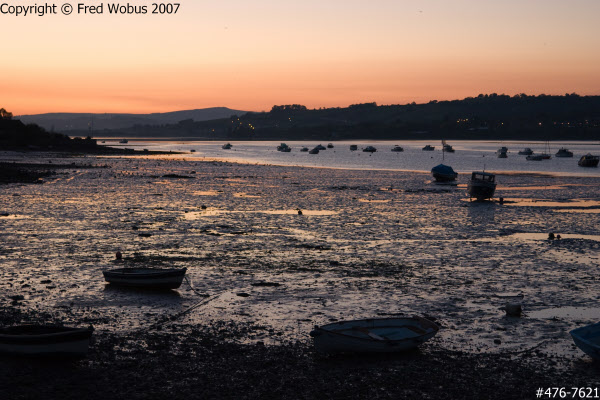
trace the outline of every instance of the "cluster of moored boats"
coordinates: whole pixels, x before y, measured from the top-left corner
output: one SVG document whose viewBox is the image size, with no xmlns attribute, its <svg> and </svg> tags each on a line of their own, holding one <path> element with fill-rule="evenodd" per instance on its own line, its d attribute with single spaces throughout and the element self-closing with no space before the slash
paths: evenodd
<svg viewBox="0 0 600 400">
<path fill-rule="evenodd" d="M 541 161 L 553 158 L 549 151 L 549 147 L 545 152 L 535 154 L 532 149 L 527 147 L 517 153 L 520 155 L 525 155 L 527 161 Z M 596 156 L 589 153 L 588 154 L 581 156 L 577 164 L 582 167 L 597 167 L 600 160 L 600 156 Z M 553 155 L 558 158 L 573 158 L 575 153 L 565 148 L 561 148 Z M 507 147 L 502 147 L 497 153 L 499 158 L 507 158 Z"/>
</svg>

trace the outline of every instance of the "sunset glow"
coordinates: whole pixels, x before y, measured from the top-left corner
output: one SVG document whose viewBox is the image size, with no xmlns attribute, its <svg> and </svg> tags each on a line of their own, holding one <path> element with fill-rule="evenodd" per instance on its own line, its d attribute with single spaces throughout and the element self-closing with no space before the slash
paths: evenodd
<svg viewBox="0 0 600 400">
<path fill-rule="evenodd" d="M 177 15 L 106 15 L 57 15 L 18 17 L 0 14 L 0 29 L 4 38 L 4 54 L 0 63 L 2 106 L 18 115 L 51 112 L 124 112 L 142 113 L 221 106 L 246 110 L 269 110 L 273 104 L 299 103 L 311 108 L 339 106 L 374 101 L 381 105 L 463 98 L 483 93 L 561 94 L 575 92 L 584 95 L 600 94 L 600 29 L 596 19 L 600 12 L 600 2 L 593 0 L 504 2 L 474 1 L 309 1 L 290 3 L 272 0 L 207 2 L 183 0 Z M 151 3 L 134 0 L 137 5 Z"/>
</svg>

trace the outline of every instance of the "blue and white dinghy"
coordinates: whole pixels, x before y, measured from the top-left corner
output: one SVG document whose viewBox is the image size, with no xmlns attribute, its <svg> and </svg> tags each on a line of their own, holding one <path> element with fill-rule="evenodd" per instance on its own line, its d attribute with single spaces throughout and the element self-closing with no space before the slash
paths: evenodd
<svg viewBox="0 0 600 400">
<path fill-rule="evenodd" d="M 380 353 L 399 352 L 415 348 L 437 334 L 439 327 L 433 322 L 421 317 L 415 316 L 411 317 L 377 319 L 368 319 L 338 322 L 316 327 L 310 334 L 313 338 L 316 351 L 324 353 L 355 352 L 375 352 Z"/>
<path fill-rule="evenodd" d="M 576 345 L 584 352 L 597 361 L 600 361 L 600 323 L 590 325 L 572 330 L 570 333 Z"/>
</svg>

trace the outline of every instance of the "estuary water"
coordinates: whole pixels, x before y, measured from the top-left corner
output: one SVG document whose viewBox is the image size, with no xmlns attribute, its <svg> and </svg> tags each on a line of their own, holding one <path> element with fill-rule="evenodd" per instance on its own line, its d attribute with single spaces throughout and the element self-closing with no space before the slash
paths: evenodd
<svg viewBox="0 0 600 400">
<path fill-rule="evenodd" d="M 313 148 L 319 144 L 327 146 L 329 142 L 301 141 L 292 141 L 286 142 L 293 150 L 287 153 L 276 151 L 280 141 L 231 141 L 232 148 L 228 150 L 222 149 L 222 145 L 227 142 L 183 140 L 160 141 L 149 139 L 130 139 L 128 144 L 120 144 L 116 139 L 105 139 L 105 145 L 157 151 L 184 152 L 186 157 L 204 159 L 216 159 L 255 164 L 368 170 L 387 170 L 428 172 L 433 167 L 441 163 L 452 166 L 454 170 L 460 173 L 469 173 L 476 170 L 483 170 L 495 172 L 538 173 L 578 176 L 600 176 L 600 168 L 580 168 L 577 163 L 580 157 L 588 153 L 600 155 L 600 142 L 553 142 L 548 145 L 544 142 L 506 141 L 447 141 L 454 149 L 455 153 L 441 152 L 442 144 L 437 141 L 340 141 L 332 142 L 334 147 L 323 150 L 318 154 L 309 154 L 301 151 L 302 147 Z M 552 159 L 540 161 L 529 161 L 517 152 L 527 147 L 531 148 L 535 154 L 547 152 L 552 155 Z M 554 157 L 559 148 L 567 148 L 575 155 L 571 158 Z M 507 158 L 498 158 L 496 152 L 502 146 L 508 148 Z M 370 153 L 361 151 L 368 146 L 374 146 L 378 152 Z M 435 151 L 423 151 L 422 148 L 428 144 L 435 147 Z M 404 148 L 403 152 L 390 151 L 396 144 Z M 358 151 L 350 151 L 350 144 L 357 145 Z"/>
</svg>

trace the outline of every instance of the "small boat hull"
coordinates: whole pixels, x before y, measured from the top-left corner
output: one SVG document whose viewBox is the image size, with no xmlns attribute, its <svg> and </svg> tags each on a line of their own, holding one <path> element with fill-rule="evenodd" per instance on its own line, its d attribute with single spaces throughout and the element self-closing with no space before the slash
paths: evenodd
<svg viewBox="0 0 600 400">
<path fill-rule="evenodd" d="M 107 282 L 118 286 L 134 287 L 152 289 L 175 289 L 180 287 L 186 272 L 186 268 L 178 269 L 163 269 L 141 268 L 122 268 L 102 272 Z"/>
<path fill-rule="evenodd" d="M 317 327 L 311 332 L 316 350 L 322 353 L 356 352 L 361 353 L 383 353 L 400 352 L 412 349 L 435 336 L 439 330 L 438 326 L 432 322 L 420 317 L 409 317 L 406 318 L 370 319 L 339 322 Z"/>
<path fill-rule="evenodd" d="M 600 361 L 600 323 L 594 324 L 572 330 L 570 333 L 576 345 L 585 353 L 597 361 Z"/>
<path fill-rule="evenodd" d="M 581 157 L 579 161 L 578 160 L 578 165 L 582 167 L 597 167 L 600 161 L 600 157 L 591 155 L 592 154 L 588 154 L 586 155 Z"/>
<path fill-rule="evenodd" d="M 13 355 L 36 356 L 66 356 L 81 357 L 87 355 L 90 339 L 93 332 L 93 327 L 85 328 L 73 328 L 43 325 L 22 325 L 18 326 L 5 328 L 0 330 L 0 353 Z"/>
<path fill-rule="evenodd" d="M 470 198 L 475 198 L 479 201 L 493 198 L 494 193 L 496 188 L 495 175 L 490 173 L 480 172 L 473 172 L 470 180 L 468 184 L 467 189 Z"/>
<path fill-rule="evenodd" d="M 432 168 L 431 172 L 433 177 L 438 182 L 450 182 L 455 181 L 458 175 L 451 167 L 441 164 Z"/>
</svg>

